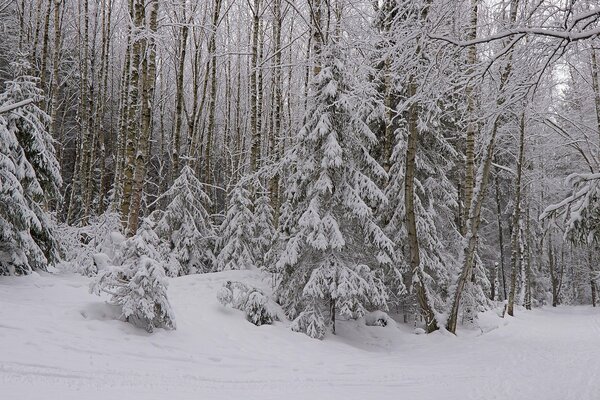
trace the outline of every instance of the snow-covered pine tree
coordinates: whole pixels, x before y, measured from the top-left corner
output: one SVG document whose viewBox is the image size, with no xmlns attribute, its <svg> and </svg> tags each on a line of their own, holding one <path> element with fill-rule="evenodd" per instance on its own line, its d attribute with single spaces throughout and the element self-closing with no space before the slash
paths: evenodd
<svg viewBox="0 0 600 400">
<path fill-rule="evenodd" d="M 304 125 L 298 136 L 298 141 L 285 157 L 292 171 L 286 183 L 285 195 L 289 204 L 286 226 L 288 233 L 277 265 L 280 275 L 280 282 L 276 292 L 278 300 L 290 318 L 295 318 L 292 328 L 307 333 L 310 337 L 322 338 L 327 324 L 335 331 L 335 318 L 338 313 L 351 317 L 362 316 L 369 307 L 386 307 L 387 291 L 384 285 L 384 273 L 397 274 L 392 264 L 393 244 L 376 222 L 373 207 L 386 203 L 385 195 L 374 181 L 386 179 L 386 173 L 368 152 L 377 139 L 365 122 L 369 112 L 361 98 L 371 98 L 370 87 L 361 83 L 359 74 L 349 69 L 350 63 L 344 58 L 336 43 L 323 49 L 318 61 L 320 69 L 311 82 Z"/>
<path fill-rule="evenodd" d="M 169 203 L 157 222 L 156 233 L 170 244 L 170 251 L 180 265 L 179 270 L 169 272 L 179 275 L 210 271 L 214 269 L 215 258 L 213 253 L 215 234 L 210 215 L 205 207 L 211 206 L 211 200 L 204 190 L 203 185 L 196 177 L 191 167 L 187 165 L 182 168 L 180 175 L 173 184 L 159 199 L 168 199 Z"/>
<path fill-rule="evenodd" d="M 220 236 L 218 245 L 219 251 L 216 264 L 219 271 L 230 270 L 250 269 L 256 267 L 254 255 L 254 227 L 255 221 L 249 191 L 238 184 L 230 193 L 228 201 L 228 208 L 224 219 L 220 228 Z"/>
<path fill-rule="evenodd" d="M 115 261 L 116 266 L 99 272 L 98 276 L 92 283 L 90 287 L 91 292 L 99 295 L 103 292 L 110 294 L 112 303 L 122 307 L 122 316 L 127 321 L 150 332 L 157 328 L 175 329 L 175 317 L 167 297 L 167 289 L 168 283 L 157 247 L 161 241 L 154 231 L 150 221 L 145 219 L 135 235 L 128 239 L 123 245 L 122 252 Z"/>
<path fill-rule="evenodd" d="M 16 108 L 0 117 L 0 237 L 2 241 L 0 248 L 0 274 L 24 274 L 36 269 L 46 270 L 48 263 L 55 263 L 59 258 L 59 247 L 46 206 L 50 201 L 59 197 L 59 191 L 62 181 L 52 139 L 46 128 L 49 124 L 49 117 L 34 103 L 43 100 L 43 93 L 37 86 L 39 80 L 27 74 L 31 65 L 26 61 L 20 59 L 10 64 L 13 78 L 5 83 L 5 90 L 0 96 L 0 108 L 8 107 L 30 99 L 34 102 Z"/>
<path fill-rule="evenodd" d="M 268 193 L 263 193 L 255 200 L 254 219 L 255 217 L 254 232 L 254 256 L 257 266 L 263 268 L 263 267 L 269 270 L 271 266 L 265 264 L 270 262 L 269 252 L 274 245 L 276 240 L 276 233 L 273 222 L 273 217 L 274 211 L 271 205 L 271 199 Z"/>
</svg>

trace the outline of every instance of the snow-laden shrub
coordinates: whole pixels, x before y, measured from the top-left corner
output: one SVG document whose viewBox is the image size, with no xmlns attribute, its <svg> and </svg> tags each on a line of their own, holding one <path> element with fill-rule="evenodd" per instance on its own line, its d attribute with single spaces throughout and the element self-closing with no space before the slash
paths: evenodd
<svg viewBox="0 0 600 400">
<path fill-rule="evenodd" d="M 389 325 L 394 323 L 394 320 L 386 313 L 382 311 L 373 311 L 365 315 L 365 324 L 368 326 L 376 326 L 385 327 Z"/>
<path fill-rule="evenodd" d="M 305 333 L 307 335 L 312 338 L 321 339 L 325 336 L 326 327 L 323 316 L 318 307 L 312 306 L 308 306 L 293 320 L 291 327 L 292 331 Z"/>
<path fill-rule="evenodd" d="M 266 324 L 271 324 L 277 319 L 277 315 L 269 303 L 269 298 L 261 291 L 257 288 L 251 287 L 240 282 L 227 281 L 217 293 L 217 299 L 222 304 L 245 312 L 246 318 L 248 321 L 258 326 Z"/>
<path fill-rule="evenodd" d="M 276 316 L 272 312 L 268 306 L 268 298 L 263 294 L 257 291 L 254 291 L 249 294 L 245 307 L 245 311 L 247 319 L 255 325 L 259 326 L 265 324 L 272 324 Z"/>
<path fill-rule="evenodd" d="M 120 265 L 109 267 L 104 270 L 99 271 L 98 275 L 91 285 L 91 292 L 100 295 L 101 291 L 111 295 L 110 303 L 122 306 L 122 317 L 127 321 L 150 332 L 157 328 L 175 329 L 174 315 L 167 297 L 167 279 L 163 265 L 159 261 L 160 255 L 156 248 L 159 241 L 148 221 L 144 221 L 136 235 L 128 239 L 123 246 L 123 252 L 116 260 Z"/>
<path fill-rule="evenodd" d="M 124 236 L 119 232 L 121 225 L 120 219 L 117 213 L 107 212 L 99 216 L 90 218 L 88 225 L 80 227 L 73 227 L 66 225 L 59 226 L 59 233 L 62 239 L 64 250 L 64 260 L 68 268 L 78 273 L 88 276 L 93 276 L 97 274 L 100 266 L 95 262 L 100 259 L 108 258 L 107 264 L 116 259 L 125 240 Z M 105 256 L 98 257 L 97 254 L 104 254 Z"/>
</svg>

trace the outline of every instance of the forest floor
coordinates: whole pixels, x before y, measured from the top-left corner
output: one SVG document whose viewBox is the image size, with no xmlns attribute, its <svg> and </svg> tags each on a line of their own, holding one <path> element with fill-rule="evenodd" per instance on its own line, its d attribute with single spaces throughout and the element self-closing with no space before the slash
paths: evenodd
<svg viewBox="0 0 600 400">
<path fill-rule="evenodd" d="M 338 323 L 338 335 L 328 335 L 322 342 L 291 331 L 288 322 L 279 322 L 272 326 L 256 327 L 245 320 L 241 312 L 223 307 L 216 301 L 216 292 L 225 280 L 239 280 L 269 289 L 269 283 L 256 272 L 231 271 L 222 273 L 183 277 L 170 280 L 169 294 L 177 319 L 177 331 L 158 330 L 152 335 L 115 319 L 118 312 L 101 298 L 88 294 L 89 278 L 66 273 L 44 274 L 18 278 L 0 276 L 0 399 L 88 400 L 114 398 L 130 400 L 177 399 L 345 399 L 377 400 L 381 399 L 566 400 L 595 400 L 600 398 L 600 310 L 584 307 L 543 308 L 529 312 L 520 309 L 515 318 L 501 319 L 492 311 L 481 318 L 481 328 L 462 329 L 457 337 L 444 333 L 416 336 L 409 326 L 368 327 L 359 321 Z"/>
</svg>

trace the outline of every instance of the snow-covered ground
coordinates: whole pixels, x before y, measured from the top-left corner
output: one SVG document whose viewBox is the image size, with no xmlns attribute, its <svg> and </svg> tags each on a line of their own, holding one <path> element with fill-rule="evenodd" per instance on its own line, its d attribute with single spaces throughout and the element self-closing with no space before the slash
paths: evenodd
<svg viewBox="0 0 600 400">
<path fill-rule="evenodd" d="M 501 320 L 491 313 L 483 317 L 484 334 L 479 330 L 461 331 L 457 338 L 446 334 L 414 335 L 408 326 L 369 327 L 353 322 L 339 324 L 337 336 L 320 341 L 290 331 L 287 323 L 280 322 L 273 326 L 255 327 L 245 320 L 241 312 L 223 307 L 216 300 L 216 292 L 225 280 L 240 280 L 268 289 L 268 281 L 262 282 L 258 273 L 245 271 L 191 276 L 170 280 L 169 294 L 177 319 L 177 331 L 159 330 L 151 335 L 115 319 L 116 310 L 88 292 L 88 278 L 64 273 L 36 275 L 20 278 L 0 277 L 0 399 L 20 400 L 169 399 L 410 399 L 595 400 L 600 398 L 600 311 L 587 307 L 566 307 L 520 312 L 516 318 Z"/>
</svg>

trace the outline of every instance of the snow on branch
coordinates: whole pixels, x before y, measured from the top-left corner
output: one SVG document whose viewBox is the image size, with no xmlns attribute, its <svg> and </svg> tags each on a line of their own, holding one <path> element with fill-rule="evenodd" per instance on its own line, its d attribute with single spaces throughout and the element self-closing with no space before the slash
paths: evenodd
<svg viewBox="0 0 600 400">
<path fill-rule="evenodd" d="M 0 114 L 3 114 L 28 105 L 35 102 L 35 99 L 31 98 L 12 104 L 8 104 L 0 107 Z"/>
<path fill-rule="evenodd" d="M 588 22 L 582 30 L 574 31 L 575 28 L 578 23 L 592 18 L 598 19 L 600 16 L 600 9 L 595 9 L 573 16 L 571 23 L 569 25 L 565 24 L 566 29 L 558 29 L 539 27 L 515 27 L 501 31 L 495 34 L 471 40 L 458 40 L 442 35 L 430 35 L 431 39 L 442 40 L 460 47 L 466 47 L 500 40 L 517 35 L 532 35 L 560 39 L 569 42 L 574 42 L 593 38 L 600 35 L 600 27 L 587 28 L 591 25 Z"/>
</svg>

